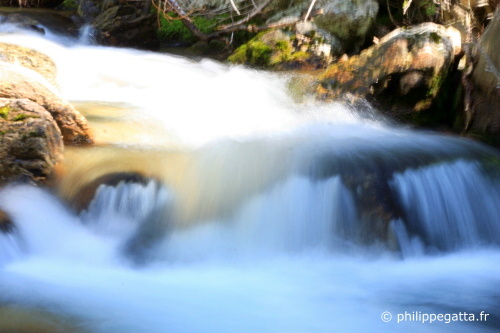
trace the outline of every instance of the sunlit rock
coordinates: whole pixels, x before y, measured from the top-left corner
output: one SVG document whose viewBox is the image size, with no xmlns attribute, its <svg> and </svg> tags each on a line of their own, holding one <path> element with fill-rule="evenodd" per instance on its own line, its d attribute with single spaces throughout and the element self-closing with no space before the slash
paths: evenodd
<svg viewBox="0 0 500 333">
<path fill-rule="evenodd" d="M 52 84 L 56 87 L 56 77 L 57 71 L 54 62 L 46 55 L 37 51 L 24 47 L 16 45 L 4 43 L 0 43 L 0 60 L 25 67 L 38 72 Z"/>
<path fill-rule="evenodd" d="M 456 56 L 460 54 L 460 41 L 457 30 L 430 23 L 426 23 L 412 28 L 401 28 L 394 31 L 382 38 L 379 43 L 362 52 L 359 56 L 354 56 L 346 61 L 333 64 L 319 77 L 318 96 L 323 99 L 336 99 L 348 96 L 356 98 L 366 98 L 391 116 L 398 119 L 418 123 L 425 121 L 430 116 L 424 112 L 430 110 L 455 61 Z"/>
<path fill-rule="evenodd" d="M 53 117 L 60 129 L 66 144 L 83 144 L 92 142 L 92 136 L 88 127 L 86 119 L 68 102 L 59 97 L 58 93 L 54 87 L 38 73 L 22 66 L 12 64 L 4 62 L 0 62 L 0 97 L 12 99 L 28 99 L 44 107 Z"/>
<path fill-rule="evenodd" d="M 39 105 L 28 100 L 18 100 L 0 99 L 0 182 L 16 180 L 30 180 L 43 183 L 52 174 L 54 167 L 63 158 L 63 144 L 61 134 L 59 129 L 49 113 Z"/>
</svg>

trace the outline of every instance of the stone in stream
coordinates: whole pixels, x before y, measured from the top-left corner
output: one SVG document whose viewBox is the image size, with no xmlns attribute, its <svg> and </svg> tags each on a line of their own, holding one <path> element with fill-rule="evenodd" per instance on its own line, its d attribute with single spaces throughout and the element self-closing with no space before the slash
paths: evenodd
<svg viewBox="0 0 500 333">
<path fill-rule="evenodd" d="M 13 223 L 10 217 L 7 213 L 0 209 L 0 232 L 7 233 L 9 233 L 13 231 L 14 227 Z"/>
<path fill-rule="evenodd" d="M 70 103 L 62 99 L 54 87 L 38 73 L 22 66 L 0 61 L 0 98 L 17 99 L 28 99 L 38 104 L 44 108 L 52 115 L 60 130 L 66 144 L 75 145 L 92 143 L 92 136 L 86 120 Z"/>
<path fill-rule="evenodd" d="M 50 114 L 41 106 L 26 99 L 22 100 L 0 99 L 0 183 L 18 180 L 24 181 L 31 180 L 43 184 L 53 172 L 56 164 L 63 159 L 63 144 L 60 131 Z"/>
<path fill-rule="evenodd" d="M 363 51 L 360 55 L 352 57 L 345 61 L 340 61 L 332 65 L 323 73 L 319 77 L 319 84 L 317 90 L 317 97 L 327 100 L 345 98 L 351 99 L 366 98 L 392 118 L 415 124 L 423 124 L 435 115 L 429 115 L 432 106 L 456 59 L 461 53 L 461 37 L 459 31 L 453 28 L 448 28 L 432 23 L 425 23 L 414 27 L 397 29 L 382 38 L 379 43 Z"/>
</svg>

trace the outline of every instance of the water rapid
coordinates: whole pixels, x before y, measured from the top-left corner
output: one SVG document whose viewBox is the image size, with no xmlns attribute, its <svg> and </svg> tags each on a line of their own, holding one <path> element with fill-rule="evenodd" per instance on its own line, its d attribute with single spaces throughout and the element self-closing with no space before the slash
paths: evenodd
<svg viewBox="0 0 500 333">
<path fill-rule="evenodd" d="M 287 332 L 496 332 L 500 324 L 500 178 L 498 172 L 499 153 L 480 144 L 453 137 L 394 127 L 367 106 L 354 107 L 319 103 L 290 89 L 297 76 L 261 72 L 204 60 L 193 60 L 169 55 L 94 46 L 48 34 L 48 39 L 29 33 L 6 31 L 0 41 L 28 46 L 49 55 L 57 64 L 60 93 L 86 115 L 99 143 L 91 149 L 67 148 L 62 176 L 53 192 L 26 185 L 11 185 L 0 190 L 0 208 L 9 214 L 16 226 L 10 233 L 0 233 L 0 304 L 39 309 L 70 319 L 84 332 L 110 333 Z M 104 175 L 122 172 L 142 174 L 144 180 L 100 185 L 81 211 L 74 208 L 85 186 Z M 487 320 L 422 322 L 418 320 L 397 323 L 400 314 L 459 314 L 489 314 Z M 387 311 L 393 316 L 389 322 L 380 317 Z"/>
</svg>

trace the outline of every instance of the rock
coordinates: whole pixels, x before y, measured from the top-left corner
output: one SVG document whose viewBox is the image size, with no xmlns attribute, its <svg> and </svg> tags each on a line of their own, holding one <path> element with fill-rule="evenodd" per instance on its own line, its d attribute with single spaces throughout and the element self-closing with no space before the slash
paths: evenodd
<svg viewBox="0 0 500 333">
<path fill-rule="evenodd" d="M 0 232 L 7 233 L 9 233 L 13 231 L 14 229 L 14 225 L 10 217 L 7 213 L 0 209 Z"/>
<path fill-rule="evenodd" d="M 317 95 L 323 99 L 336 99 L 348 96 L 366 98 L 394 118 L 419 124 L 426 121 L 428 114 L 424 113 L 430 109 L 457 56 L 461 53 L 460 34 L 456 29 L 448 28 L 432 23 L 426 23 L 412 28 L 403 28 L 397 29 L 381 39 L 379 44 L 373 46 L 344 62 L 338 62 L 329 67 L 319 78 L 320 83 L 317 90 Z"/>
<path fill-rule="evenodd" d="M 73 19 L 71 12 L 60 11 L 47 9 L 42 10 L 36 9 L 16 8 L 18 9 L 10 8 L 8 9 L 0 8 L 0 23 L 8 23 L 16 27 L 17 29 L 30 30 L 44 34 L 46 29 L 50 29 L 51 32 L 62 35 L 75 37 L 78 36 L 79 28 Z"/>
<path fill-rule="evenodd" d="M 39 183 L 44 182 L 52 173 L 55 165 L 63 159 L 63 145 L 61 133 L 51 115 L 40 105 L 25 99 L 12 100 L 0 98 L 0 183 L 15 180 L 32 180 Z"/>
<path fill-rule="evenodd" d="M 0 61 L 0 98 L 19 99 L 28 99 L 38 104 L 46 109 L 52 116 L 58 125 L 66 144 L 83 144 L 92 143 L 92 137 L 85 118 L 70 104 L 66 101 L 60 98 L 54 88 L 44 82 L 45 80 L 38 73 L 24 67 Z"/>
<path fill-rule="evenodd" d="M 146 185 L 146 184 L 153 179 L 136 172 L 116 172 L 112 173 L 106 174 L 97 178 L 82 186 L 78 191 L 75 196 L 69 199 L 73 208 L 78 211 L 86 210 L 91 202 L 94 198 L 97 190 L 101 185 L 116 186 L 121 183 L 133 183 Z"/>
<path fill-rule="evenodd" d="M 45 30 L 41 24 L 35 19 L 26 16 L 19 13 L 14 13 L 0 18 L 0 22 L 3 24 L 10 24 L 15 26 L 19 29 L 24 30 L 30 30 L 39 33 L 43 35 L 45 34 Z"/>
<path fill-rule="evenodd" d="M 316 30 L 311 29 L 307 29 L 299 25 L 299 31 L 306 32 L 304 34 L 290 30 L 280 29 L 269 30 L 260 33 L 247 43 L 239 47 L 228 59 L 229 62 L 237 64 L 247 64 L 253 66 L 263 67 L 278 70 L 301 69 L 312 69 L 325 68 L 331 61 L 331 37 Z"/>
<path fill-rule="evenodd" d="M 314 7 L 315 11 L 314 23 L 320 29 L 340 40 L 343 49 L 347 52 L 357 52 L 364 43 L 367 36 L 376 19 L 379 7 L 377 0 L 317 0 Z M 276 1 L 276 7 L 278 14 L 270 18 L 269 23 L 274 23 L 284 17 L 291 16 L 298 18 L 304 17 L 311 3 L 309 0 L 300 0 L 298 1 Z"/>
<path fill-rule="evenodd" d="M 53 61 L 46 55 L 34 50 L 20 46 L 11 44 L 0 43 L 0 60 L 25 67 L 35 71 L 39 73 L 51 83 L 55 86 L 57 86 L 56 79 L 56 67 Z"/>
<path fill-rule="evenodd" d="M 373 25 L 379 9 L 377 0 L 344 0 L 340 1 L 324 0 L 318 0 L 317 6 L 323 10 L 323 15 L 320 15 L 315 18 L 315 23 L 321 28 L 340 39 L 344 44 L 344 49 L 349 50 L 358 51 L 365 41 L 366 36 Z"/>
<path fill-rule="evenodd" d="M 37 8 L 53 8 L 61 4 L 64 0 L 23 0 L 21 1 L 17 0 L 0 0 L 0 6 L 10 7 L 14 7 Z"/>
<path fill-rule="evenodd" d="M 156 16 L 149 11 L 149 2 L 131 2 L 112 0 L 101 1 L 89 0 L 81 0 L 78 9 L 78 14 L 89 22 L 95 30 L 96 41 L 102 45 L 106 45 L 124 47 L 131 47 L 143 49 L 150 49 L 154 50 L 159 48 L 159 42 L 157 36 L 157 26 Z"/>
<path fill-rule="evenodd" d="M 85 327 L 83 320 L 55 314 L 54 311 L 47 311 L 43 310 L 39 307 L 31 307 L 12 304 L 4 305 L 0 305 L 0 332 L 8 333 L 78 333 L 89 332 Z"/>
<path fill-rule="evenodd" d="M 500 31 L 500 7 L 495 11 L 495 15 L 475 49 L 475 59 L 477 59 L 472 76 L 473 90 L 472 102 L 473 106 L 473 115 L 469 132 L 472 136 L 477 137 L 500 148 L 500 40 L 498 37 L 498 31 Z"/>
<path fill-rule="evenodd" d="M 120 5 L 109 8 L 97 16 L 93 22 L 93 26 L 97 31 L 97 39 L 100 44 L 107 45 L 127 47 L 135 47 L 143 49 L 155 49 L 160 46 L 156 37 L 156 20 L 155 16 L 148 13 L 144 14 L 134 6 Z"/>
</svg>

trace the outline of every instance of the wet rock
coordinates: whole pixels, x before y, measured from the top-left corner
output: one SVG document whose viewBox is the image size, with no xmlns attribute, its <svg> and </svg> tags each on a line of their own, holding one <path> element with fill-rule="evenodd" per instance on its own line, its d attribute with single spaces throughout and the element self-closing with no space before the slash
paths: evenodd
<svg viewBox="0 0 500 333">
<path fill-rule="evenodd" d="M 156 33 L 157 27 L 156 16 L 149 11 L 150 2 L 129 2 L 108 0 L 107 1 L 83 0 L 79 2 L 78 13 L 92 25 L 95 30 L 96 41 L 102 45 L 106 45 L 124 47 L 131 47 L 143 49 L 159 49 L 159 44 Z"/>
<path fill-rule="evenodd" d="M 317 90 L 317 95 L 322 99 L 337 99 L 347 97 L 351 100 L 364 97 L 395 119 L 420 124 L 428 120 L 431 107 L 456 58 L 461 52 L 460 33 L 455 29 L 445 27 L 431 23 L 426 23 L 412 28 L 403 28 L 397 29 L 381 39 L 380 43 L 343 62 L 338 62 L 329 67 L 319 78 L 320 83 Z"/>
<path fill-rule="evenodd" d="M 500 7 L 495 11 L 495 16 L 477 45 L 475 51 L 475 57 L 476 61 L 472 75 L 473 91 L 473 114 L 471 115 L 470 134 L 496 146 L 500 148 L 500 40 L 498 37 L 498 31 L 500 31 Z"/>
<path fill-rule="evenodd" d="M 4 61 L 13 64 L 22 66 L 38 72 L 52 84 L 57 87 L 56 78 L 56 67 L 53 61 L 46 55 L 34 50 L 16 45 L 4 43 L 0 43 L 0 61 Z"/>
<path fill-rule="evenodd" d="M 13 30 L 19 29 L 30 30 L 44 34 L 48 28 L 51 32 L 66 36 L 77 36 L 79 28 L 73 18 L 71 12 L 46 9 L 9 8 L 0 8 L 0 23 L 8 24 L 12 25 Z"/>
<path fill-rule="evenodd" d="M 95 196 L 97 190 L 99 186 L 104 185 L 112 186 L 116 186 L 120 183 L 127 183 L 146 184 L 152 179 L 141 174 L 134 172 L 115 172 L 113 173 L 106 174 L 97 178 L 83 186 L 73 198 L 70 198 L 71 204 L 75 210 L 80 211 L 87 209 L 90 203 Z"/>
<path fill-rule="evenodd" d="M 1 24 L 11 24 L 22 30 L 30 30 L 39 33 L 43 35 L 45 34 L 45 30 L 40 23 L 36 20 L 32 18 L 18 13 L 13 13 L 15 14 L 8 15 L 0 19 Z"/>
<path fill-rule="evenodd" d="M 70 104 L 66 101 L 60 98 L 54 88 L 44 82 L 45 80 L 38 73 L 24 67 L 0 61 L 0 98 L 19 99 L 28 99 L 38 104 L 47 110 L 51 114 L 58 126 L 63 136 L 65 143 L 75 145 L 92 143 L 92 136 L 88 127 L 86 119 Z"/>
<path fill-rule="evenodd" d="M 16 180 L 32 180 L 38 183 L 44 183 L 52 173 L 56 164 L 63 159 L 63 144 L 60 130 L 50 114 L 41 106 L 28 100 L 13 100 L 0 98 L 0 183 Z"/>
<path fill-rule="evenodd" d="M 7 233 L 9 233 L 13 231 L 14 227 L 14 225 L 10 217 L 7 213 L 0 209 L 0 232 Z"/>
</svg>

